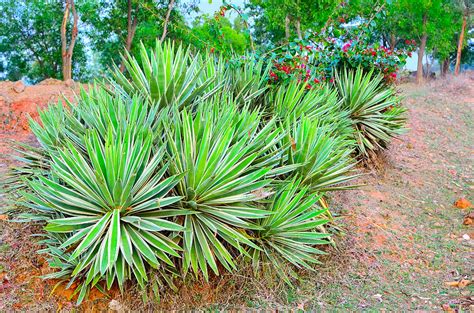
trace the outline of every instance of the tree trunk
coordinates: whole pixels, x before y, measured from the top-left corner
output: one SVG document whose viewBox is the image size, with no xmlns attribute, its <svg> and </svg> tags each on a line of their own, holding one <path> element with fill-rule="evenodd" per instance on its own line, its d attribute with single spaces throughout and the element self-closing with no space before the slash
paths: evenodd
<svg viewBox="0 0 474 313">
<path fill-rule="evenodd" d="M 166 37 L 167 31 L 167 29 L 169 22 L 170 15 L 173 9 L 175 2 L 175 0 L 170 0 L 168 5 L 168 9 L 166 14 L 164 23 L 163 28 L 163 32 L 160 41 L 163 42 Z"/>
<path fill-rule="evenodd" d="M 423 33 L 421 38 L 420 45 L 418 52 L 417 72 L 416 79 L 416 80 L 418 84 L 422 84 L 424 80 L 423 79 L 423 58 L 426 46 L 427 39 L 426 26 L 427 20 L 427 16 L 426 13 L 423 17 Z"/>
<path fill-rule="evenodd" d="M 78 32 L 77 23 L 78 25 L 78 16 L 76 11 L 75 6 L 74 0 L 66 0 L 66 4 L 63 19 L 61 26 L 62 60 L 62 66 L 63 80 L 67 80 L 72 78 L 72 59 L 73 51 Z M 67 39 L 67 26 L 69 18 L 70 11 L 72 12 L 73 18 L 73 25 L 72 29 L 71 38 L 68 46 Z"/>
<path fill-rule="evenodd" d="M 397 41 L 395 36 L 392 32 L 390 35 L 390 48 L 392 52 L 394 51 Z"/>
<path fill-rule="evenodd" d="M 297 19 L 295 24 L 297 33 L 298 39 L 302 40 L 302 36 L 301 29 L 300 20 L 299 18 Z"/>
<path fill-rule="evenodd" d="M 456 61 L 454 74 L 457 76 L 459 74 L 460 70 L 461 56 L 462 48 L 464 37 L 465 30 L 467 21 L 467 15 L 465 14 L 464 13 L 463 18 L 461 32 L 459 38 L 457 50 Z"/>
<path fill-rule="evenodd" d="M 289 27 L 290 23 L 290 19 L 289 15 L 286 15 L 285 20 L 285 37 L 287 42 L 289 41 L 290 35 L 290 31 Z"/>
<path fill-rule="evenodd" d="M 125 45 L 125 51 L 130 52 L 137 25 L 137 18 L 136 16 L 132 18 L 132 7 L 131 0 L 128 0 L 127 19 L 127 35 Z M 125 68 L 125 66 L 123 60 L 122 61 L 120 65 L 120 71 L 123 72 Z"/>
<path fill-rule="evenodd" d="M 424 77 L 425 79 L 430 77 L 431 67 L 431 63 L 429 61 L 428 55 L 425 55 L 426 61 L 425 66 L 426 72 L 425 70 Z"/>
<path fill-rule="evenodd" d="M 449 71 L 449 66 L 450 64 L 449 57 L 446 57 L 443 61 L 441 65 L 441 77 L 445 78 L 447 74 Z"/>
</svg>

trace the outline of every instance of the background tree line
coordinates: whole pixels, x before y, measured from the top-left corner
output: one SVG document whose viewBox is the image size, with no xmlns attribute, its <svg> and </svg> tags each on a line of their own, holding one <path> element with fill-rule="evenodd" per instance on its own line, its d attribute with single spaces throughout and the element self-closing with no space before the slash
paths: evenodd
<svg viewBox="0 0 474 313">
<path fill-rule="evenodd" d="M 198 0 L 0 0 L 0 79 L 15 80 L 26 78 L 32 84 L 46 78 L 69 79 L 87 81 L 99 75 L 113 63 L 120 64 L 120 54 L 125 51 L 137 55 L 140 41 L 146 46 L 152 46 L 155 41 L 169 39 L 200 49 L 207 49 L 226 54 L 242 54 L 251 50 L 266 51 L 295 39 L 301 39 L 328 27 L 330 21 L 336 19 L 349 25 L 356 25 L 361 19 L 370 18 L 375 31 L 370 35 L 392 50 L 403 43 L 403 38 L 413 38 L 418 48 L 418 62 L 417 81 L 422 82 L 429 69 L 431 62 L 424 61 L 428 54 L 441 63 L 441 74 L 445 75 L 452 66 L 457 75 L 463 58 L 470 63 L 467 44 L 473 8 L 471 0 L 350 0 L 346 2 L 338 0 L 251 0 L 241 9 L 227 2 L 215 15 L 201 13 Z M 234 11 L 232 21 L 228 17 L 228 11 Z M 373 15 L 375 7 L 381 8 L 377 15 Z"/>
</svg>

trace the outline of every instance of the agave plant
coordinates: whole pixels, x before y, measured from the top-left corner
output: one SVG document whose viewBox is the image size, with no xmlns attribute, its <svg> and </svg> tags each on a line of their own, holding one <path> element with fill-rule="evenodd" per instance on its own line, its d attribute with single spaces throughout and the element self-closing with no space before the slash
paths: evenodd
<svg viewBox="0 0 474 313">
<path fill-rule="evenodd" d="M 47 109 L 39 111 L 39 122 L 30 118 L 30 128 L 43 148 L 52 151 L 62 147 L 67 140 L 71 140 L 81 151 L 85 151 L 84 139 L 88 129 L 93 129 L 97 130 L 101 140 L 105 140 L 108 131 L 112 130 L 114 134 L 125 131 L 131 125 L 140 125 L 146 129 L 150 128 L 154 136 L 159 134 L 160 121 L 166 114 L 166 110 L 159 110 L 159 106 L 148 102 L 143 98 L 137 95 L 125 96 L 111 94 L 107 89 L 95 85 L 89 87 L 87 91 L 83 89 L 75 99 L 78 104 L 74 104 L 67 99 L 55 105 L 50 105 Z"/>
<path fill-rule="evenodd" d="M 375 74 L 373 69 L 366 73 L 360 67 L 354 71 L 345 68 L 341 73 L 336 73 L 336 83 L 340 96 L 343 101 L 343 108 L 349 111 L 353 126 L 355 130 L 355 138 L 357 142 L 359 152 L 367 157 L 371 152 L 385 148 L 392 138 L 406 132 L 405 124 L 406 120 L 404 116 L 406 109 L 400 106 L 400 100 L 394 88 L 384 85 L 382 74 Z"/>
<path fill-rule="evenodd" d="M 67 261 L 76 264 L 71 274 L 72 280 L 81 277 L 84 281 L 84 289 L 105 277 L 110 285 L 115 279 L 121 287 L 125 280 L 133 275 L 142 287 L 147 279 L 146 264 L 157 269 L 161 263 L 173 266 L 170 256 L 178 257 L 181 248 L 162 232 L 180 232 L 183 227 L 165 218 L 185 213 L 167 207 L 179 201 L 179 196 L 165 197 L 179 181 L 179 176 L 164 177 L 168 166 L 163 163 L 164 149 L 154 151 L 151 130 L 138 131 L 132 126 L 126 131 L 115 134 L 110 128 L 105 143 L 101 140 L 97 130 L 89 131 L 84 140 L 87 150 L 83 153 L 77 149 L 72 141 L 66 141 L 64 149 L 58 150 L 57 155 L 51 155 L 51 177 L 40 176 L 28 183 L 35 194 L 25 194 L 32 209 L 41 212 L 49 212 L 53 216 L 44 229 L 51 233 L 66 233 L 69 237 L 56 248 L 64 253 L 71 251 Z"/>
<path fill-rule="evenodd" d="M 317 120 L 313 120 L 303 117 L 299 122 L 287 123 L 289 131 L 287 136 L 284 139 L 284 145 L 289 146 L 287 149 L 287 163 L 292 164 L 302 164 L 292 172 L 301 178 L 301 183 L 309 187 L 311 191 L 325 192 L 325 191 L 345 189 L 355 187 L 346 183 L 357 177 L 354 170 L 355 163 L 350 156 L 353 151 L 353 141 L 337 133 L 337 125 L 323 125 Z"/>
<path fill-rule="evenodd" d="M 247 104 L 251 104 L 252 107 L 256 107 L 262 104 L 261 101 L 265 92 L 268 90 L 268 74 L 271 67 L 271 63 L 267 63 L 262 59 L 256 60 L 254 56 L 247 54 L 247 55 L 236 57 L 228 62 L 228 72 L 230 88 L 234 95 L 234 100 L 238 103 Z"/>
<path fill-rule="evenodd" d="M 142 42 L 140 45 L 140 60 L 138 60 L 127 52 L 123 58 L 123 62 L 130 78 L 130 80 L 115 64 L 111 73 L 111 78 L 107 81 L 113 87 L 112 91 L 117 92 L 123 95 L 129 95 L 138 94 L 153 103 L 157 103 L 161 108 L 172 105 L 181 108 L 190 105 L 197 98 L 205 98 L 211 95 L 217 91 L 218 87 L 204 93 L 204 92 L 216 78 L 214 76 L 203 78 L 202 73 L 205 67 L 199 54 L 195 54 L 191 53 L 190 48 L 183 48 L 180 44 L 176 47 L 174 43 L 170 42 L 162 43 L 158 40 L 154 49 L 149 53 Z"/>
<path fill-rule="evenodd" d="M 270 200 L 267 209 L 272 213 L 257 222 L 261 229 L 254 231 L 253 235 L 259 248 L 250 250 L 255 271 L 258 271 L 261 264 L 270 263 L 272 267 L 286 282 L 290 283 L 288 276 L 295 276 L 293 271 L 285 264 L 290 264 L 300 268 L 312 269 L 311 264 L 318 263 L 317 256 L 325 253 L 314 246 L 328 244 L 330 235 L 321 227 L 329 221 L 323 217 L 328 209 L 321 209 L 317 204 L 321 196 L 310 191 L 309 186 L 302 185 L 300 179 L 294 179 L 283 184 Z"/>
<path fill-rule="evenodd" d="M 350 156 L 354 143 L 348 117 L 350 113 L 360 136 L 370 138 L 376 134 L 356 125 L 384 118 L 383 128 L 400 123 L 400 109 L 383 106 L 391 97 L 380 97 L 379 88 L 368 106 L 351 106 L 361 99 L 349 86 L 343 102 L 338 100 L 335 92 L 327 88 L 307 91 L 304 84 L 293 83 L 278 88 L 274 95 L 268 95 L 267 64 L 247 57 L 235 63 L 211 55 L 203 56 L 171 43 L 159 43 L 150 52 L 141 44 L 139 61 L 127 53 L 124 59 L 125 74 L 115 67 L 106 87 L 91 87 L 77 97 L 78 104 L 66 102 L 40 112 L 40 122 L 31 121 L 31 127 L 40 144 L 38 149 L 22 148 L 25 163 L 15 173 L 22 199 L 18 203 L 29 208 L 29 219 L 46 222 L 43 252 L 58 271 L 48 276 L 79 286 L 79 302 L 91 287 L 105 284 L 108 289 L 115 283 L 122 289 L 126 280 L 135 280 L 144 289 L 152 279 L 170 282 L 170 276 L 192 272 L 208 279 L 211 271 L 217 274 L 224 269 L 230 271 L 237 267 L 236 257 L 251 257 L 256 268 L 268 261 L 282 275 L 288 265 L 309 268 L 321 252 L 315 245 L 327 243 L 328 236 L 322 227 L 328 212 L 316 205 L 325 191 L 349 188 L 347 182 L 355 177 Z M 355 78 L 348 75 L 343 85 L 354 85 Z M 383 140 L 378 139 L 376 144 L 383 145 Z"/>
<path fill-rule="evenodd" d="M 257 248 L 247 236 L 245 230 L 255 228 L 253 221 L 265 217 L 268 212 L 254 204 L 257 200 L 268 195 L 269 191 L 265 189 L 272 181 L 268 176 L 279 158 L 265 158 L 265 154 L 270 152 L 282 137 L 272 120 L 264 127 L 259 130 L 258 123 L 242 132 L 241 120 L 236 117 L 237 113 L 217 117 L 227 122 L 221 124 L 216 122 L 211 111 L 205 110 L 197 113 L 194 118 L 191 113 L 184 110 L 169 128 L 167 139 L 168 151 L 170 158 L 170 173 L 174 175 L 185 172 L 184 177 L 176 186 L 176 194 L 184 198 L 181 204 L 184 209 L 191 212 L 184 217 L 182 224 L 185 228 L 182 245 L 184 250 L 183 269 L 185 273 L 191 268 L 196 274 L 202 272 L 206 279 L 208 275 L 208 266 L 218 275 L 218 262 L 229 271 L 235 268 L 234 257 L 228 247 L 232 247 L 239 253 L 245 253 L 245 245 Z"/>
<path fill-rule="evenodd" d="M 275 92 L 270 95 L 269 105 L 271 113 L 282 121 L 289 120 L 297 120 L 304 116 L 311 119 L 322 119 L 329 124 L 336 121 L 340 121 L 346 119 L 349 114 L 341 109 L 341 102 L 338 98 L 337 93 L 328 86 L 324 85 L 314 89 L 308 90 L 305 83 L 301 83 L 293 81 L 288 84 L 282 85 L 277 88 Z"/>
</svg>

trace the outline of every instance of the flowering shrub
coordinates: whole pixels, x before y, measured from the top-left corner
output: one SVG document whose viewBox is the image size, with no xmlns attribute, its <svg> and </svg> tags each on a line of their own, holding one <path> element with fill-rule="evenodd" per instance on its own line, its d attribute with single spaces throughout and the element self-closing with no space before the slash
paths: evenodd
<svg viewBox="0 0 474 313">
<path fill-rule="evenodd" d="M 312 34 L 301 40 L 296 40 L 273 50 L 268 57 L 273 64 L 273 68 L 270 72 L 270 82 L 280 82 L 295 79 L 307 82 L 308 89 L 321 82 L 333 82 L 333 72 L 343 67 L 356 68 L 360 66 L 367 71 L 374 68 L 383 75 L 386 83 L 393 83 L 397 77 L 397 72 L 405 63 L 407 58 L 415 48 L 416 44 L 414 40 L 406 40 L 401 48 L 391 49 L 371 40 L 370 35 L 371 31 L 369 26 L 348 27 L 344 23 L 345 19 L 341 18 L 338 25 L 333 25 L 317 34 Z"/>
</svg>

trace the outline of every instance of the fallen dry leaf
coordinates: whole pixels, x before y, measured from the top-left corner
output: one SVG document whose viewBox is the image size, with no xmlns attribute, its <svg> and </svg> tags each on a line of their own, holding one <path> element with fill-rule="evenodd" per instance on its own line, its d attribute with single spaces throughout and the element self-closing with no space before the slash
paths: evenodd
<svg viewBox="0 0 474 313">
<path fill-rule="evenodd" d="M 445 282 L 445 286 L 446 285 L 450 287 L 458 287 L 459 283 L 458 281 L 455 281 L 451 282 Z"/>
<path fill-rule="evenodd" d="M 1 221 L 5 221 L 8 220 L 8 215 L 4 214 L 0 214 L 0 219 Z"/>
<path fill-rule="evenodd" d="M 472 212 L 471 212 L 466 215 L 465 216 L 463 221 L 463 225 L 473 225 L 474 221 L 474 211 Z"/>
<path fill-rule="evenodd" d="M 445 286 L 446 285 L 450 287 L 453 287 L 464 288 L 472 283 L 470 282 L 472 281 L 463 279 L 459 281 L 445 282 Z"/>
<path fill-rule="evenodd" d="M 468 200 L 464 198 L 461 198 L 456 201 L 455 200 L 454 206 L 460 209 L 464 209 L 471 208 L 472 206 L 472 205 Z"/>
</svg>

